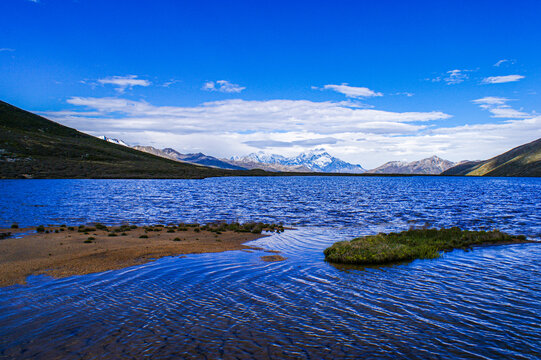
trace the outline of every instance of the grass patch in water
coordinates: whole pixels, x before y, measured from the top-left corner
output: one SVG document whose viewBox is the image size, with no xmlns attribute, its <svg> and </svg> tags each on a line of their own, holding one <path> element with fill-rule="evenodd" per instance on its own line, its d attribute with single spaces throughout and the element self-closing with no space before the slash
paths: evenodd
<svg viewBox="0 0 541 360">
<path fill-rule="evenodd" d="M 456 227 L 445 229 L 412 229 L 398 233 L 381 234 L 361 237 L 348 241 L 338 242 L 324 250 L 325 260 L 335 263 L 362 265 L 375 265 L 402 262 L 417 259 L 431 259 L 440 257 L 442 252 L 446 252 L 455 249 L 470 249 L 472 246 L 494 244 L 527 242 L 525 235 L 514 236 L 496 230 L 490 231 L 474 231 L 462 230 Z"/>
</svg>

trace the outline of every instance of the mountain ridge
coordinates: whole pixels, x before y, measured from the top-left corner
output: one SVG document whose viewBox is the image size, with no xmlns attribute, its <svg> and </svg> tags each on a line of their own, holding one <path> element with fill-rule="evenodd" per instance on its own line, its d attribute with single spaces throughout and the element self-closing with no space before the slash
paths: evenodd
<svg viewBox="0 0 541 360">
<path fill-rule="evenodd" d="M 383 174 L 427 174 L 436 175 L 458 164 L 447 160 L 443 159 L 435 155 L 431 157 L 411 162 L 401 161 L 390 161 L 376 168 L 369 170 L 368 173 Z"/>
<path fill-rule="evenodd" d="M 512 176 L 537 177 L 541 177 L 541 138 L 533 141 L 516 147 L 506 152 L 484 161 L 480 161 L 472 162 L 456 166 L 445 171 L 441 175 L 478 176 Z"/>
</svg>

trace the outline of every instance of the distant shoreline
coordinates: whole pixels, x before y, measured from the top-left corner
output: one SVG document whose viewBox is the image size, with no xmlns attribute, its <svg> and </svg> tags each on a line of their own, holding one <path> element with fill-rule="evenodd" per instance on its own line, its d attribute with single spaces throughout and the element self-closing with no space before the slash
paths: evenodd
<svg viewBox="0 0 541 360">
<path fill-rule="evenodd" d="M 216 176 L 210 176 L 194 178 L 192 177 L 53 177 L 33 177 L 29 176 L 11 177 L 0 177 L 0 180 L 65 180 L 69 179 L 78 180 L 200 180 L 212 178 L 234 178 L 257 177 L 344 177 L 430 177 L 453 178 L 539 178 L 539 176 L 492 176 L 470 175 L 452 175 L 430 174 L 387 174 L 365 173 L 360 174 L 338 173 L 273 173 L 267 172 L 263 174 L 239 174 Z"/>
<path fill-rule="evenodd" d="M 245 243 L 268 235 L 255 232 L 237 232 L 230 230 L 221 231 L 191 226 L 154 226 L 130 228 L 125 225 L 121 227 L 111 227 L 105 230 L 90 226 L 84 228 L 60 226 L 42 228 L 42 232 L 36 232 L 38 226 L 19 229 L 0 229 L 0 234 L 11 232 L 13 236 L 0 240 L 0 287 L 25 283 L 26 276 L 43 274 L 57 278 L 94 273 L 125 268 L 150 262 L 163 257 L 187 254 L 210 253 L 237 250 L 263 250 L 255 247 L 244 245 Z M 268 261 L 268 257 L 262 259 Z"/>
</svg>

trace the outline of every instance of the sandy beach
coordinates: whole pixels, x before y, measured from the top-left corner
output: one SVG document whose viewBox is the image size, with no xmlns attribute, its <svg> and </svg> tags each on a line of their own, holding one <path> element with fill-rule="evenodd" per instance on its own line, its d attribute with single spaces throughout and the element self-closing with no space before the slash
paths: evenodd
<svg viewBox="0 0 541 360">
<path fill-rule="evenodd" d="M 44 274 L 58 278 L 124 268 L 149 262 L 162 257 L 186 254 L 207 253 L 246 249 L 257 250 L 261 249 L 244 245 L 247 242 L 268 235 L 248 232 L 237 232 L 229 230 L 211 231 L 198 227 L 156 226 L 132 228 L 128 226 L 99 229 L 91 225 L 83 228 L 73 227 L 45 227 L 42 232 L 36 232 L 37 227 L 17 229 L 0 229 L 0 233 L 11 232 L 12 237 L 0 240 L 0 286 L 6 286 L 25 283 L 26 276 Z M 273 259 L 265 257 L 264 261 L 284 259 L 275 255 Z"/>
</svg>

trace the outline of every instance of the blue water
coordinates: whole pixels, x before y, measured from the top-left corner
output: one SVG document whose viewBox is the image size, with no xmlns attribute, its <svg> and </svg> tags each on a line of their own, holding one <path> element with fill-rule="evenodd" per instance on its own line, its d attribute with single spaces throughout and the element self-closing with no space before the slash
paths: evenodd
<svg viewBox="0 0 541 360">
<path fill-rule="evenodd" d="M 382 231 L 401 230 L 427 223 L 437 227 L 457 225 L 469 229 L 498 229 L 539 239 L 541 232 L 541 179 L 515 178 L 454 178 L 434 177 L 394 178 L 276 177 L 270 178 L 226 178 L 198 180 L 11 180 L 0 182 L 3 206 L 0 210 L 0 227 L 16 222 L 23 225 L 99 222 L 115 224 L 125 221 L 140 223 L 206 222 L 216 220 L 282 222 L 297 228 L 255 241 L 255 245 L 280 251 L 288 260 L 271 264 L 260 261 L 261 252 L 237 251 L 163 258 L 148 264 L 109 272 L 59 279 L 29 277 L 28 285 L 0 288 L 0 357 L 58 359 L 101 358 L 304 358 L 308 359 L 361 358 L 506 358 L 529 359 L 541 357 L 541 243 L 482 247 L 469 252 L 453 251 L 436 260 L 419 260 L 400 265 L 362 269 L 343 269 L 324 262 L 322 250 L 333 242 Z"/>
</svg>

